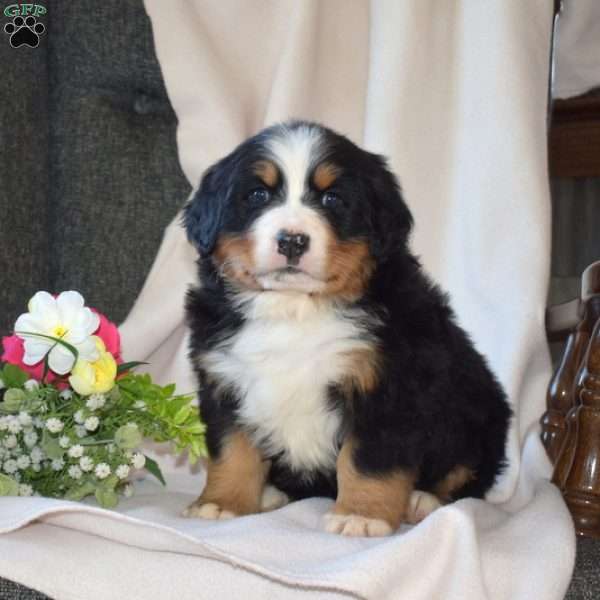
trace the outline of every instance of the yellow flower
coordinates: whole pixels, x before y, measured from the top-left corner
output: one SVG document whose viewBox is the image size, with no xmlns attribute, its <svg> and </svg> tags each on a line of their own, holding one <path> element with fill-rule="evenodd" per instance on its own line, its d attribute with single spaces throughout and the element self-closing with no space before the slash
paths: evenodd
<svg viewBox="0 0 600 600">
<path fill-rule="evenodd" d="M 72 388 L 78 393 L 85 396 L 96 393 L 105 393 L 114 387 L 117 373 L 117 365 L 114 358 L 106 349 L 104 342 L 98 336 L 92 336 L 96 346 L 99 356 L 98 360 L 91 362 L 81 359 L 78 360 L 72 370 L 69 382 Z"/>
</svg>

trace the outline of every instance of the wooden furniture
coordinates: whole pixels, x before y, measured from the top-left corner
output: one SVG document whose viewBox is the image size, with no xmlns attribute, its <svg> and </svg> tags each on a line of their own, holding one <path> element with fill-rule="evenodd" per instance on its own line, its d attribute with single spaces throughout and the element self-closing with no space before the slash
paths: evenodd
<svg viewBox="0 0 600 600">
<path fill-rule="evenodd" d="M 600 538 L 600 260 L 587 268 L 582 277 L 582 291 L 580 299 L 548 310 L 547 327 L 550 335 L 555 336 L 566 332 L 568 336 L 563 357 L 550 382 L 547 399 L 547 410 L 541 419 L 542 429 L 542 440 L 554 465 L 553 481 L 561 490 L 573 517 L 578 535 L 586 535 Z"/>
</svg>

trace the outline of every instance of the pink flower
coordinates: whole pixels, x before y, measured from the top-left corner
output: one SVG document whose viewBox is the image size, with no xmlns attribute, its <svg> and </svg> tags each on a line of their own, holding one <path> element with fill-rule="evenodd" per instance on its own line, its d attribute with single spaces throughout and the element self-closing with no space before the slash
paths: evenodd
<svg viewBox="0 0 600 600">
<path fill-rule="evenodd" d="M 34 379 L 41 381 L 43 377 L 44 367 L 44 360 L 30 366 L 23 363 L 24 352 L 24 340 L 16 335 L 8 336 L 2 338 L 2 343 L 4 351 L 0 358 L 0 362 L 14 364 L 26 372 Z M 98 328 L 93 334 L 101 338 L 105 345 L 107 351 L 112 354 L 118 364 L 122 363 L 120 341 L 120 335 L 117 326 L 96 310 L 91 308 L 93 312 L 97 313 L 100 319 L 100 323 Z M 45 378 L 48 383 L 53 381 L 58 377 L 50 370 Z M 67 387 L 64 383 L 58 387 Z"/>
</svg>

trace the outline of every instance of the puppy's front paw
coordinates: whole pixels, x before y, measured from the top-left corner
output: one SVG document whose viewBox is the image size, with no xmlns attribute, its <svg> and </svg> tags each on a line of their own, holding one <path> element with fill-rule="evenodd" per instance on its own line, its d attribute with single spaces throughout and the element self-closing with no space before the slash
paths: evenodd
<svg viewBox="0 0 600 600">
<path fill-rule="evenodd" d="M 394 531 L 390 524 L 381 519 L 377 519 L 369 518 L 354 514 L 343 514 L 329 513 L 325 515 L 325 530 L 331 533 L 335 533 L 347 536 L 356 537 L 360 536 L 365 537 L 378 537 L 390 535 Z"/>
<path fill-rule="evenodd" d="M 197 502 L 190 505 L 183 511 L 182 516 L 190 518 L 200 518 L 212 520 L 224 520 L 233 518 L 237 515 L 234 512 L 221 508 L 217 503 L 204 503 L 202 504 Z"/>
<path fill-rule="evenodd" d="M 408 524 L 417 524 L 442 505 L 441 501 L 433 494 L 419 490 L 414 490 L 411 494 L 405 519 Z"/>
</svg>

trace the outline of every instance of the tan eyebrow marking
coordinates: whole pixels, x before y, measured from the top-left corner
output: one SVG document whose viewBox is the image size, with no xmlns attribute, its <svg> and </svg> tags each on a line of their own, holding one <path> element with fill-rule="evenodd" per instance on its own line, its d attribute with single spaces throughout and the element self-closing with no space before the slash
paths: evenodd
<svg viewBox="0 0 600 600">
<path fill-rule="evenodd" d="M 315 170 L 313 176 L 313 182 L 316 188 L 321 191 L 326 189 L 331 186 L 341 173 L 341 169 L 337 165 L 327 162 L 325 162 L 318 165 Z"/>
<path fill-rule="evenodd" d="M 272 188 L 276 187 L 279 179 L 279 173 L 277 168 L 273 162 L 266 160 L 261 160 L 254 164 L 253 169 L 254 173 L 262 180 L 265 185 Z"/>
</svg>

